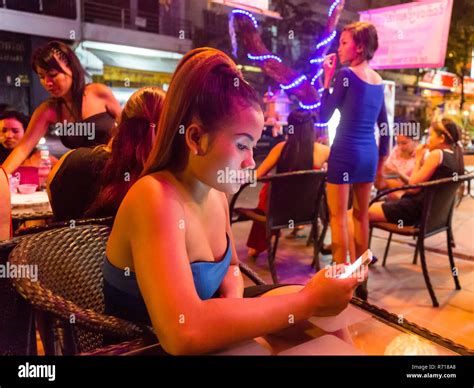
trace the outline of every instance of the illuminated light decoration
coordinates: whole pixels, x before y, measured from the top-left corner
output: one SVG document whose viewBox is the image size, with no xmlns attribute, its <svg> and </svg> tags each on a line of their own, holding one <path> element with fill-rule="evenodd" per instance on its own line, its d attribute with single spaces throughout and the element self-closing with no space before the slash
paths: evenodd
<svg viewBox="0 0 474 388">
<path fill-rule="evenodd" d="M 335 37 L 337 33 L 335 32 L 337 31 L 333 31 L 333 33 L 328 37 L 320 42 L 316 45 L 316 49 L 318 49 L 330 43 Z"/>
<path fill-rule="evenodd" d="M 323 69 L 320 69 L 317 74 L 313 77 L 311 81 L 311 84 L 313 87 L 319 77 L 322 75 L 323 71 Z"/>
<path fill-rule="evenodd" d="M 325 88 L 323 87 L 319 89 L 318 90 L 319 95 L 320 94 L 324 92 Z"/>
<path fill-rule="evenodd" d="M 299 104 L 299 105 L 302 109 L 309 110 L 313 110 L 319 108 L 321 104 L 321 102 L 318 102 L 314 104 L 310 105 L 306 105 L 300 101 Z"/>
<path fill-rule="evenodd" d="M 257 20 L 253 15 L 253 14 L 247 11 L 239 9 L 236 9 L 231 12 L 234 14 L 242 14 L 247 16 L 251 19 L 253 23 L 255 28 L 257 29 L 258 28 L 258 24 Z"/>
<path fill-rule="evenodd" d="M 329 124 L 329 122 L 325 123 L 315 123 L 314 126 L 317 127 L 321 128 L 322 127 L 327 127 Z"/>
<path fill-rule="evenodd" d="M 326 57 L 317 57 L 319 58 L 314 58 L 310 60 L 310 63 L 313 64 L 319 64 L 324 62 L 325 58 Z"/>
<path fill-rule="evenodd" d="M 280 88 L 284 90 L 288 90 L 293 88 L 297 86 L 307 79 L 308 78 L 304 75 L 301 76 L 296 79 L 296 80 L 291 83 L 286 85 L 280 84 Z"/>
<path fill-rule="evenodd" d="M 259 61 L 263 61 L 272 59 L 277 61 L 281 63 L 282 61 L 282 59 L 275 55 L 270 54 L 258 56 L 255 56 L 251 54 L 247 54 L 247 57 L 252 60 Z"/>
<path fill-rule="evenodd" d="M 328 16 L 331 17 L 332 15 L 332 14 L 338 5 L 339 5 L 340 1 L 341 0 L 335 0 L 332 4 L 329 9 Z"/>
</svg>

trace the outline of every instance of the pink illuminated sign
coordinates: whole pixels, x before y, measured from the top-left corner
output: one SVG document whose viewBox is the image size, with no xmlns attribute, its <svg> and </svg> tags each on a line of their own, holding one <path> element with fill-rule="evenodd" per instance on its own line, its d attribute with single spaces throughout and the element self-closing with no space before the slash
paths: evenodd
<svg viewBox="0 0 474 388">
<path fill-rule="evenodd" d="M 444 66 L 452 10 L 453 0 L 424 0 L 405 4 L 360 12 L 360 20 L 373 23 L 377 28 L 379 40 L 379 48 L 371 62 L 371 66 L 378 69 L 423 68 L 429 67 L 436 68 Z"/>
</svg>

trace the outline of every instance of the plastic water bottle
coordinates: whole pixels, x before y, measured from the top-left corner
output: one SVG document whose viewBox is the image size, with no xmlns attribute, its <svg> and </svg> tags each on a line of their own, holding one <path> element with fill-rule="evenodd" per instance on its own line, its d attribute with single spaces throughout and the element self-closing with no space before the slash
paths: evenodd
<svg viewBox="0 0 474 388">
<path fill-rule="evenodd" d="M 46 190 L 46 184 L 47 178 L 51 170 L 51 162 L 49 156 L 49 151 L 48 149 L 44 149 L 40 151 L 41 157 L 40 164 L 38 170 L 39 186 L 40 190 Z"/>
</svg>

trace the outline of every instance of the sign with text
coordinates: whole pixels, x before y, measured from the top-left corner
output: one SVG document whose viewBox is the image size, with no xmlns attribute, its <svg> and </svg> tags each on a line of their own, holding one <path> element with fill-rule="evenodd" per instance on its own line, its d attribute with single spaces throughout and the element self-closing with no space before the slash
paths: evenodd
<svg viewBox="0 0 474 388">
<path fill-rule="evenodd" d="M 429 67 L 436 68 L 444 66 L 453 4 L 453 0 L 426 0 L 411 3 L 360 12 L 360 20 L 370 22 L 375 25 L 378 33 L 379 47 L 374 57 L 371 61 L 371 66 L 376 69 L 425 68 Z"/>
</svg>

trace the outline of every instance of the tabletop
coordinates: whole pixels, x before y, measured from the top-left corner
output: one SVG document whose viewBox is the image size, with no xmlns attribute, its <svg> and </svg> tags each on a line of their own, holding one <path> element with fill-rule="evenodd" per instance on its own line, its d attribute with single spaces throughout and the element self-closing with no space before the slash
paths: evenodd
<svg viewBox="0 0 474 388">
<path fill-rule="evenodd" d="M 332 317 L 313 317 L 306 321 L 298 323 L 286 329 L 273 334 L 242 342 L 216 352 L 212 355 L 276 355 L 280 356 L 303 355 L 461 355 L 474 355 L 474 350 L 468 349 L 415 324 L 368 303 L 354 298 L 351 304 L 339 315 Z M 128 355 L 159 355 L 164 353 L 159 344 L 155 344 L 124 354 Z"/>
</svg>

